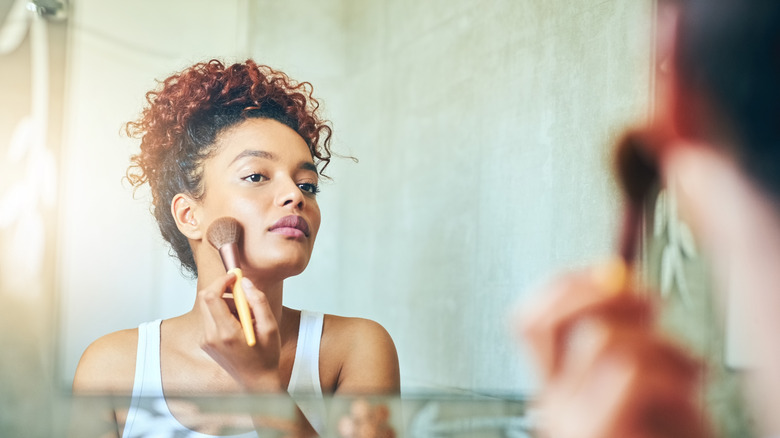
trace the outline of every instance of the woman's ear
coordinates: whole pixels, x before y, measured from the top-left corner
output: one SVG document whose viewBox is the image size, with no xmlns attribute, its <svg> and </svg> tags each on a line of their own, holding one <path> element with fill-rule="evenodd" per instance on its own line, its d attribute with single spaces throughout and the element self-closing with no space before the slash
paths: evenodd
<svg viewBox="0 0 780 438">
<path fill-rule="evenodd" d="M 655 88 L 654 105 L 656 110 L 654 116 L 656 124 L 665 130 L 674 131 L 674 114 L 675 106 L 678 100 L 677 91 L 675 58 L 676 59 L 678 25 L 680 16 L 679 6 L 673 1 L 660 1 L 658 4 L 655 29 L 655 57 L 654 84 Z"/>
<path fill-rule="evenodd" d="M 171 203 L 171 212 L 179 230 L 183 234 L 189 239 L 194 240 L 202 240 L 204 232 L 201 228 L 201 224 L 197 213 L 198 209 L 198 204 L 196 200 L 190 196 L 185 194 L 180 193 L 175 195 Z"/>
</svg>

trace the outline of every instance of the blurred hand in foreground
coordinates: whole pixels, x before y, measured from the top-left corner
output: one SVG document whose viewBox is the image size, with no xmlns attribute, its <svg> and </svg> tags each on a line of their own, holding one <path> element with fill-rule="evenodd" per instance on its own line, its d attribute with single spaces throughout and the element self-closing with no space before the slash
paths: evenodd
<svg viewBox="0 0 780 438">
<path fill-rule="evenodd" d="M 669 437 L 702 438 L 712 436 L 699 394 L 702 365 L 662 333 L 657 327 L 655 307 L 649 298 L 634 292 L 620 291 L 610 283 L 612 273 L 594 269 L 587 272 L 563 275 L 550 284 L 538 295 L 541 299 L 524 309 L 518 319 L 518 330 L 529 346 L 540 368 L 543 385 L 537 404 L 541 436 L 553 438 L 641 438 Z"/>
</svg>

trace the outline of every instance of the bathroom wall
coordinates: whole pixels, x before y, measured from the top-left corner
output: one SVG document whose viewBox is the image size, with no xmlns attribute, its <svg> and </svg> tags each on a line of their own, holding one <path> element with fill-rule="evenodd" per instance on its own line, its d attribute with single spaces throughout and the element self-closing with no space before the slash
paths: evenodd
<svg viewBox="0 0 780 438">
<path fill-rule="evenodd" d="M 0 360 L 0 436 L 50 436 L 49 423 L 30 419 L 53 418 L 54 412 L 50 397 L 54 379 L 53 334 L 57 327 L 56 320 L 58 314 L 54 284 L 55 248 L 53 244 L 57 213 L 55 163 L 61 144 L 64 79 L 56 73 L 63 71 L 66 51 L 65 39 L 67 22 L 60 20 L 47 21 L 27 12 L 21 4 L 7 0 L 0 0 L 0 123 L 0 350 L 3 356 Z"/>
<path fill-rule="evenodd" d="M 533 390 L 536 381 L 522 350 L 511 337 L 506 315 L 519 300 L 532 294 L 532 285 L 557 267 L 581 265 L 607 255 L 612 247 L 619 201 L 606 161 L 611 142 L 627 122 L 647 117 L 649 106 L 653 1 L 622 0 L 594 1 L 535 0 L 502 2 L 345 0 L 309 1 L 223 1 L 118 2 L 82 0 L 74 2 L 69 41 L 66 131 L 62 165 L 57 275 L 61 301 L 58 379 L 67 387 L 82 349 L 100 334 L 185 311 L 193 304 L 193 283 L 180 277 L 148 213 L 148 196 L 140 191 L 136 200 L 121 178 L 138 142 L 120 136 L 121 125 L 135 116 L 143 105 L 143 93 L 177 68 L 210 57 L 241 59 L 248 55 L 312 84 L 335 128 L 334 149 L 360 160 L 334 159 L 320 201 L 324 220 L 310 268 L 287 284 L 285 297 L 290 306 L 377 319 L 394 337 L 400 356 L 404 393 L 443 391 L 520 394 Z"/>
<path fill-rule="evenodd" d="M 300 305 L 317 298 L 327 310 L 373 318 L 383 323 L 393 336 L 399 351 L 404 388 L 407 393 L 436 390 L 518 394 L 532 390 L 536 380 L 522 351 L 510 335 L 507 316 L 518 300 L 532 294 L 532 285 L 559 267 L 580 265 L 607 256 L 612 247 L 619 201 L 606 159 L 613 139 L 628 122 L 646 117 L 649 110 L 651 54 L 649 48 L 653 3 L 617 0 L 599 2 L 571 1 L 476 2 L 466 1 L 351 1 L 346 2 L 344 24 L 346 43 L 342 117 L 336 120 L 336 148 L 361 160 L 357 165 L 342 159 L 333 168 L 338 205 L 336 282 L 331 271 L 300 278 Z"/>
</svg>

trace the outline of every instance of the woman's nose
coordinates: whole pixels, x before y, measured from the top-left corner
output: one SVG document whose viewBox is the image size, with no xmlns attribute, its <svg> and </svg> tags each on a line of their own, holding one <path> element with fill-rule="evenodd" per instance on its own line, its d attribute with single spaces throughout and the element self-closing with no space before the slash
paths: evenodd
<svg viewBox="0 0 780 438">
<path fill-rule="evenodd" d="M 290 180 L 280 181 L 280 187 L 277 193 L 277 204 L 280 206 L 290 206 L 299 209 L 303 209 L 305 201 L 305 198 L 301 190 L 294 181 Z"/>
</svg>

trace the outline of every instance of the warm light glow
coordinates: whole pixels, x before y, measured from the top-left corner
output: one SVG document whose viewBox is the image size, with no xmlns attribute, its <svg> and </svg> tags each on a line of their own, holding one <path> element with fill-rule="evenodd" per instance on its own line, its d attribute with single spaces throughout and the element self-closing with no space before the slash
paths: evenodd
<svg viewBox="0 0 780 438">
<path fill-rule="evenodd" d="M 5 275 L 0 284 L 0 292 L 19 292 L 28 298 L 40 295 L 41 289 L 31 286 L 39 282 L 31 281 L 42 276 L 46 243 L 43 210 L 53 206 L 55 201 L 57 171 L 54 156 L 45 143 L 48 130 L 49 92 L 49 57 L 48 38 L 45 21 L 41 17 L 24 11 L 24 1 L 17 1 L 0 32 L 0 53 L 13 50 L 20 44 L 29 29 L 30 38 L 32 82 L 31 99 L 31 114 L 22 118 L 14 129 L 5 159 L 3 173 L 16 178 L 0 186 L 0 210 L 0 230 L 10 237 L 0 247 L 4 270 Z"/>
</svg>

